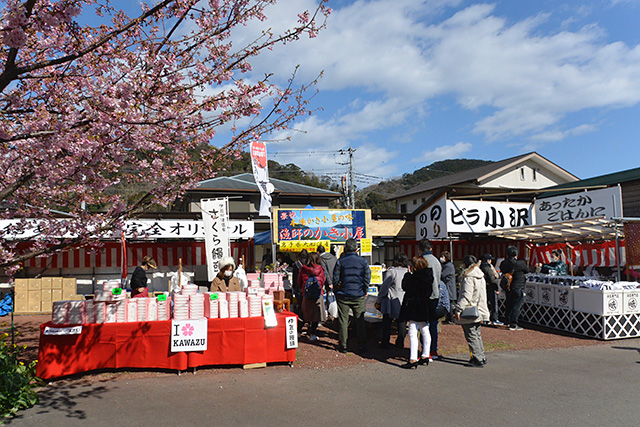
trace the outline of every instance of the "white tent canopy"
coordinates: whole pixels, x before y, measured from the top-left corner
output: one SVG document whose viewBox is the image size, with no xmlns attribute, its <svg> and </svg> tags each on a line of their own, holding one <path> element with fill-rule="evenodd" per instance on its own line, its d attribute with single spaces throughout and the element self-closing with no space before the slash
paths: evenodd
<svg viewBox="0 0 640 427">
<path fill-rule="evenodd" d="M 618 229 L 618 234 L 616 237 L 616 226 L 614 221 L 604 218 L 591 218 L 589 219 L 568 221 L 557 223 L 551 223 L 521 227 L 497 230 L 489 232 L 489 236 L 518 240 L 524 240 L 537 243 L 548 243 L 572 241 L 601 240 L 613 240 L 624 237 L 622 228 Z"/>
</svg>

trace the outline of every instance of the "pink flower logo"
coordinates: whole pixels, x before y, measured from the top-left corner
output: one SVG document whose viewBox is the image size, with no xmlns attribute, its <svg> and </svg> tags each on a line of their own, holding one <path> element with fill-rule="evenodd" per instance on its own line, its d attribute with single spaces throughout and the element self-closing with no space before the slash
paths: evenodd
<svg viewBox="0 0 640 427">
<path fill-rule="evenodd" d="M 194 331 L 194 327 L 190 324 L 186 324 L 186 325 L 182 327 L 182 334 L 185 336 L 189 336 L 193 335 Z"/>
</svg>

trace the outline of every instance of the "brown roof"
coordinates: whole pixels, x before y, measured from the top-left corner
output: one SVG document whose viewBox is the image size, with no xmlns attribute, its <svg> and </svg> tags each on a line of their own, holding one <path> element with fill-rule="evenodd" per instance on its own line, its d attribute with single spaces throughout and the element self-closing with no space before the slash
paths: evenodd
<svg viewBox="0 0 640 427">
<path fill-rule="evenodd" d="M 484 180 L 501 171 L 531 158 L 536 158 L 556 167 L 559 171 L 564 173 L 577 180 L 577 177 L 535 152 L 531 152 L 525 154 L 495 162 L 475 168 L 444 176 L 429 180 L 412 188 L 388 198 L 387 200 L 391 200 L 415 194 L 458 185 L 469 182 L 476 182 Z"/>
</svg>

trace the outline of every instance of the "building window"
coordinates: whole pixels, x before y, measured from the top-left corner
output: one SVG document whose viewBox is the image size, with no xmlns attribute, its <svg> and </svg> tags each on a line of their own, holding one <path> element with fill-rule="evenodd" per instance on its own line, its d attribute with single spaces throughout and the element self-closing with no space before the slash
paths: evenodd
<svg viewBox="0 0 640 427">
<path fill-rule="evenodd" d="M 407 204 L 401 204 L 400 207 L 400 213 L 407 213 Z"/>
<path fill-rule="evenodd" d="M 521 169 L 520 167 L 520 180 L 523 181 L 525 180 L 525 170 L 523 166 Z"/>
<path fill-rule="evenodd" d="M 413 205 L 416 205 L 417 203 L 417 199 L 414 199 L 413 201 Z"/>
<path fill-rule="evenodd" d="M 532 175 L 533 181 L 537 181 L 537 171 L 534 167 L 532 170 Z"/>
<path fill-rule="evenodd" d="M 421 200 L 422 203 L 424 203 L 426 199 L 426 198 L 423 197 Z"/>
</svg>

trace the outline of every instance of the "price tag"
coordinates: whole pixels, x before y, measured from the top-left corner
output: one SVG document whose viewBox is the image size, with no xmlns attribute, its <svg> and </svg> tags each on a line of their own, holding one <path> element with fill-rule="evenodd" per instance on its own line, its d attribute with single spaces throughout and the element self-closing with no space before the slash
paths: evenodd
<svg viewBox="0 0 640 427">
<path fill-rule="evenodd" d="M 167 295 L 163 294 L 157 296 L 157 301 L 167 301 Z"/>
<path fill-rule="evenodd" d="M 217 293 L 212 293 L 210 296 L 210 300 L 218 300 L 219 298 L 219 294 Z"/>
<path fill-rule="evenodd" d="M 121 295 L 122 293 L 122 288 L 115 288 L 112 290 L 112 294 L 115 295 Z"/>
</svg>

